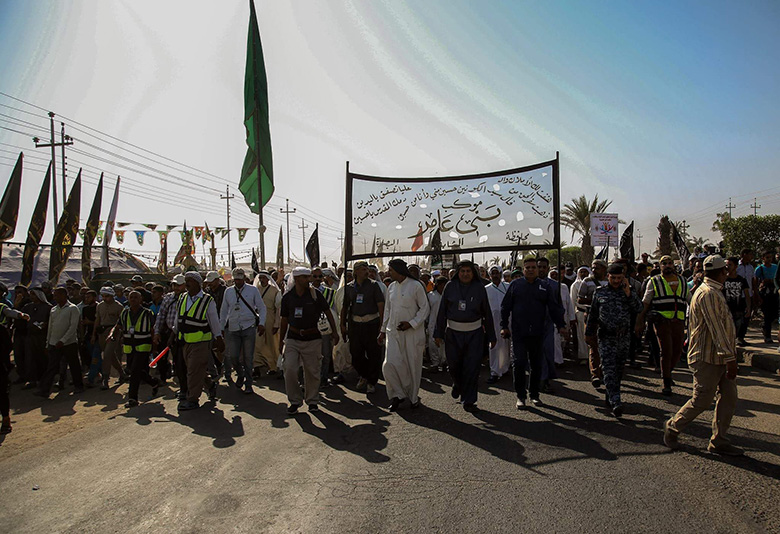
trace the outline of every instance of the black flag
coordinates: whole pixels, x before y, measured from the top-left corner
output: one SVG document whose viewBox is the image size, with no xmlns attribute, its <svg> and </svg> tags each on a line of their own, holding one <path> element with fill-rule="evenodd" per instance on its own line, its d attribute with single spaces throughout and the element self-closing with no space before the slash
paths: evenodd
<svg viewBox="0 0 780 534">
<path fill-rule="evenodd" d="M 682 260 L 684 266 L 687 268 L 690 252 L 687 246 L 679 233 L 676 225 L 672 223 L 673 242 L 676 247 L 681 260 Z"/>
<path fill-rule="evenodd" d="M 103 178 L 103 173 L 101 173 L 94 200 L 85 228 L 82 246 L 82 280 L 85 285 L 89 285 L 91 277 L 91 247 L 98 230 L 102 200 Z"/>
<path fill-rule="evenodd" d="M 284 250 L 283 243 L 282 228 L 280 225 L 280 229 L 277 250 L 277 259 L 276 261 L 278 269 L 282 269 L 284 265 Z"/>
<path fill-rule="evenodd" d="M 41 190 L 30 223 L 24 250 L 20 285 L 28 286 L 32 282 L 34 267 L 34 260 L 42 237 L 45 229 L 50 184 L 51 180 L 51 161 L 41 188 Z"/>
<path fill-rule="evenodd" d="M 634 221 L 626 228 L 626 229 L 622 235 L 620 241 L 620 255 L 622 259 L 626 259 L 633 263 L 635 260 L 635 254 L 633 234 L 634 226 Z"/>
<path fill-rule="evenodd" d="M 252 278 L 258 273 L 259 273 L 260 269 L 258 263 L 256 253 L 254 248 L 252 248 L 252 250 L 251 267 L 254 273 Z"/>
<path fill-rule="evenodd" d="M 317 267 L 320 263 L 320 250 L 318 238 L 318 224 L 317 224 L 314 231 L 310 237 L 306 246 L 306 253 L 310 261 L 311 267 Z"/>
<path fill-rule="evenodd" d="M 234 253 L 231 253 L 231 269 L 236 269 L 236 262 Z"/>
<path fill-rule="evenodd" d="M 605 245 L 600 252 L 596 255 L 595 259 L 600 260 L 606 260 L 606 259 L 608 255 L 608 246 Z"/>
<path fill-rule="evenodd" d="M 23 163 L 23 154 L 20 152 L 16 163 L 0 203 L 0 242 L 10 240 L 14 235 L 18 217 L 20 192 Z"/>
<path fill-rule="evenodd" d="M 521 240 L 519 236 L 518 238 L 517 249 L 513 250 L 510 255 L 510 270 L 514 270 L 516 267 L 517 259 L 518 261 L 519 248 L 521 245 Z"/>
<path fill-rule="evenodd" d="M 52 245 L 50 253 L 49 280 L 52 285 L 56 285 L 62 272 L 66 265 L 70 254 L 78 231 L 79 219 L 81 184 L 81 172 L 80 170 L 68 197 L 64 210 L 59 221 L 52 241 Z"/>
<path fill-rule="evenodd" d="M 443 258 L 441 254 L 442 246 L 440 231 L 441 230 L 437 229 L 431 238 L 430 243 L 430 248 L 434 253 L 431 257 L 431 266 L 436 265 L 443 266 Z"/>
</svg>

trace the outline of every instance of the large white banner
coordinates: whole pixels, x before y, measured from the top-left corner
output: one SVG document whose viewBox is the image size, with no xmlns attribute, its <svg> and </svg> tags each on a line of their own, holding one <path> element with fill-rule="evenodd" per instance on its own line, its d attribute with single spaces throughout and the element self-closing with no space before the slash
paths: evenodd
<svg viewBox="0 0 780 534">
<path fill-rule="evenodd" d="M 591 231 L 591 245 L 595 247 L 598 246 L 609 246 L 618 247 L 620 238 L 619 231 L 618 214 L 606 213 L 590 213 Z"/>
<path fill-rule="evenodd" d="M 558 220 L 558 159 L 527 167 L 470 176 L 418 178 L 389 178 L 347 173 L 347 236 L 346 259 L 389 256 L 430 254 L 434 251 L 477 252 L 546 248 L 557 248 L 560 238 Z"/>
</svg>

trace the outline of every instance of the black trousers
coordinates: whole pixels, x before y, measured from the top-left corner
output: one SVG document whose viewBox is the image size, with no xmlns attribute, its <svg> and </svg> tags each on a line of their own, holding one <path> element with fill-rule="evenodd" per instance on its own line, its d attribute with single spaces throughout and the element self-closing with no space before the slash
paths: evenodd
<svg viewBox="0 0 780 534">
<path fill-rule="evenodd" d="M 539 397 L 542 368 L 544 358 L 543 345 L 543 336 L 515 336 L 513 339 L 513 360 L 512 364 L 513 370 L 514 386 L 518 399 L 522 400 L 526 399 L 526 371 L 530 364 L 530 382 L 529 387 L 531 400 Z"/>
<path fill-rule="evenodd" d="M 774 325 L 778 318 L 778 294 L 774 292 L 762 292 L 761 296 L 763 300 L 762 301 L 761 308 L 763 315 L 763 334 L 765 338 L 771 338 Z"/>
<path fill-rule="evenodd" d="M 174 363 L 174 370 L 179 383 L 180 391 L 186 394 L 188 390 L 187 379 L 187 369 L 183 354 L 182 346 L 175 342 L 171 346 L 171 351 L 173 354 L 172 358 Z"/>
<path fill-rule="evenodd" d="M 61 362 L 64 362 L 70 369 L 73 383 L 76 388 L 83 388 L 83 382 L 77 342 L 58 348 L 54 346 L 49 347 L 48 367 L 44 375 L 40 381 L 40 391 L 48 395 L 50 393 L 54 378 L 60 371 Z M 64 376 L 61 376 L 59 381 L 64 383 Z"/>
<path fill-rule="evenodd" d="M 383 362 L 381 347 L 377 340 L 380 331 L 381 325 L 378 319 L 367 323 L 360 323 L 350 322 L 349 329 L 349 335 L 350 351 L 352 359 L 352 364 L 359 376 L 363 378 L 370 384 L 375 385 L 379 379 Z"/>
<path fill-rule="evenodd" d="M 4 418 L 9 417 L 10 409 L 10 382 L 9 377 L 10 367 L 10 354 L 12 347 L 12 342 L 10 334 L 5 327 L 0 326 L 0 415 Z"/>
<path fill-rule="evenodd" d="M 134 352 L 130 354 L 134 357 L 128 358 L 132 362 L 129 390 L 128 394 L 129 398 L 137 401 L 140 384 L 143 382 L 153 387 L 158 385 L 158 381 L 150 376 L 149 371 L 149 353 L 141 352 Z"/>
<path fill-rule="evenodd" d="M 461 393 L 460 398 L 464 405 L 476 404 L 478 395 L 478 380 L 484 348 L 484 344 L 486 337 L 481 327 L 471 332 L 461 332 L 447 328 L 445 332 L 445 352 L 450 374 L 454 384 L 460 388 Z"/>
<path fill-rule="evenodd" d="M 28 373 L 26 365 L 26 334 L 16 331 L 13 337 L 13 345 L 14 361 L 19 378 L 26 380 Z"/>
</svg>

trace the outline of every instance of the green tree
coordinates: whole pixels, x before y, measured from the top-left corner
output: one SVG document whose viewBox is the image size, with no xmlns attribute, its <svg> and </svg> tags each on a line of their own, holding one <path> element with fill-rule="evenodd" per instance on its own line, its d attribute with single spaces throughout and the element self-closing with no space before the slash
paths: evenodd
<svg viewBox="0 0 780 534">
<path fill-rule="evenodd" d="M 581 196 L 564 205 L 561 211 L 561 223 L 565 226 L 572 230 L 572 240 L 574 240 L 574 234 L 577 233 L 581 235 L 581 262 L 590 265 L 593 259 L 594 250 L 591 244 L 590 233 L 590 213 L 602 213 L 606 211 L 613 202 L 610 200 L 600 200 L 597 194 L 590 202 L 583 194 Z"/>
<path fill-rule="evenodd" d="M 672 237 L 672 223 L 667 215 L 662 215 L 657 228 L 659 233 L 659 237 L 657 243 L 657 248 L 654 254 L 655 256 L 672 255 Z"/>
<path fill-rule="evenodd" d="M 586 264 L 582 260 L 582 248 L 577 246 L 570 246 L 561 248 L 561 263 L 562 265 L 568 262 L 572 262 L 576 270 L 580 265 Z M 546 256 L 550 262 L 551 266 L 558 266 L 558 250 L 550 250 L 546 252 Z"/>
<path fill-rule="evenodd" d="M 780 244 L 780 215 L 755 216 L 751 215 L 735 218 L 730 217 L 726 214 L 719 214 L 719 218 L 714 223 L 713 228 L 717 223 L 717 229 L 722 237 L 722 247 L 725 253 L 737 256 L 742 248 L 750 248 L 760 254 L 765 250 L 775 250 Z"/>
</svg>

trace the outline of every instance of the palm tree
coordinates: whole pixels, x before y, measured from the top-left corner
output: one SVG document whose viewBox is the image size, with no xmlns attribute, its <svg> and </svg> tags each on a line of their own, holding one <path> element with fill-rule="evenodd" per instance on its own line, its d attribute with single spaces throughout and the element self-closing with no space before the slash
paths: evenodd
<svg viewBox="0 0 780 534">
<path fill-rule="evenodd" d="M 574 240 L 574 234 L 578 232 L 581 236 L 582 258 L 582 262 L 589 265 L 592 262 L 594 250 L 590 238 L 590 213 L 604 213 L 613 202 L 610 200 L 599 200 L 598 194 L 590 201 L 583 195 L 564 205 L 561 211 L 560 219 L 562 224 L 572 230 L 572 240 Z"/>
</svg>

